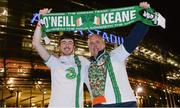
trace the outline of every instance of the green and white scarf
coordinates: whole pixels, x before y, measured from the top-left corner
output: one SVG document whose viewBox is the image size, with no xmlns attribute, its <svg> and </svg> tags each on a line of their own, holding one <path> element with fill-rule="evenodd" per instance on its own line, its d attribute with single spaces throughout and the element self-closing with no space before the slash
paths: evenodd
<svg viewBox="0 0 180 108">
<path fill-rule="evenodd" d="M 90 11 L 72 12 L 58 13 L 51 13 L 41 16 L 42 22 L 44 24 L 43 29 L 43 31 L 47 32 L 60 31 L 72 31 L 81 30 L 98 29 L 102 29 L 113 28 L 117 27 L 126 26 L 138 21 L 142 21 L 145 24 L 152 26 L 156 26 L 160 25 L 161 27 L 165 28 L 165 19 L 157 12 L 156 12 L 151 8 L 149 8 L 145 10 L 142 8 L 138 6 L 133 6 L 129 7 L 120 8 L 110 9 L 98 10 Z"/>
<path fill-rule="evenodd" d="M 78 56 L 76 55 L 74 55 L 75 62 L 78 68 L 77 80 L 76 87 L 76 94 L 75 98 L 76 96 L 76 101 L 75 102 L 76 108 L 80 107 L 79 104 L 79 90 L 80 92 L 79 88 L 80 89 L 81 75 L 81 63 Z"/>
<path fill-rule="evenodd" d="M 119 27 L 125 26 L 129 25 L 138 21 L 142 21 L 145 24 L 152 26 L 160 26 L 164 28 L 165 28 L 165 18 L 159 13 L 153 10 L 152 8 L 144 9 L 138 6 L 133 6 L 129 7 L 120 8 L 110 9 L 98 10 L 90 11 L 72 12 L 58 13 L 49 13 L 40 17 L 41 20 L 40 21 L 43 26 L 42 29 L 43 33 L 42 37 L 44 38 L 46 44 L 48 44 L 50 41 L 46 34 L 46 32 L 63 31 L 71 31 L 84 30 L 101 29 L 105 29 Z"/>
<path fill-rule="evenodd" d="M 113 88 L 115 96 L 116 102 L 116 103 L 120 103 L 121 101 L 121 95 L 119 89 L 114 72 L 111 61 L 109 54 L 106 51 L 102 53 L 96 60 L 97 61 L 91 62 L 89 70 L 89 75 L 88 75 L 90 83 L 90 85 L 93 97 L 104 96 L 106 79 L 107 74 L 108 74 L 111 80 L 111 81 Z"/>
</svg>

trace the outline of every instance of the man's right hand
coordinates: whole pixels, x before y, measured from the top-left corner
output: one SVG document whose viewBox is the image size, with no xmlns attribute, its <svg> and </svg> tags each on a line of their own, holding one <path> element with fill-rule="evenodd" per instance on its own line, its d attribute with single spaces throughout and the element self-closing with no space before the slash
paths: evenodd
<svg viewBox="0 0 180 108">
<path fill-rule="evenodd" d="M 139 6 L 145 9 L 150 8 L 150 4 L 147 2 L 141 2 L 140 1 Z"/>
</svg>

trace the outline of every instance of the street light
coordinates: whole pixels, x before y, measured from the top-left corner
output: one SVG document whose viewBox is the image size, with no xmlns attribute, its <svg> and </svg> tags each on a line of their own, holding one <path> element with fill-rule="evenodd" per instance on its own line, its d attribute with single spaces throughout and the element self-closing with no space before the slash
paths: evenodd
<svg viewBox="0 0 180 108">
<path fill-rule="evenodd" d="M 138 92 L 136 93 L 140 93 L 144 90 L 143 89 L 142 87 L 138 87 L 136 91 Z"/>
<path fill-rule="evenodd" d="M 135 93 L 136 93 L 137 102 L 137 106 L 140 107 L 142 107 L 143 101 L 142 95 L 143 91 L 143 88 L 139 86 L 138 86 Z"/>
</svg>

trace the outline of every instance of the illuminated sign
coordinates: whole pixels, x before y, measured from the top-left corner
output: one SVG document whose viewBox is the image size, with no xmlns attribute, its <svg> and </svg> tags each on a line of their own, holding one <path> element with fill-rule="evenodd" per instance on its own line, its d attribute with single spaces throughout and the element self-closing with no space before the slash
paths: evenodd
<svg viewBox="0 0 180 108">
<path fill-rule="evenodd" d="M 113 34 L 110 33 L 109 35 L 108 33 L 98 30 L 87 30 L 86 32 L 88 36 L 91 36 L 93 34 L 97 34 L 101 36 L 102 36 L 103 39 L 107 42 L 119 45 L 122 44 L 123 44 L 124 40 L 124 38 L 121 34 L 121 36 L 117 36 Z M 86 31 L 75 31 L 75 32 L 80 34 L 80 36 L 84 36 L 85 32 Z"/>
<path fill-rule="evenodd" d="M 33 18 L 31 20 L 31 24 L 33 24 L 38 21 L 40 20 L 40 14 L 39 13 L 35 13 L 34 15 L 33 13 Z"/>
</svg>

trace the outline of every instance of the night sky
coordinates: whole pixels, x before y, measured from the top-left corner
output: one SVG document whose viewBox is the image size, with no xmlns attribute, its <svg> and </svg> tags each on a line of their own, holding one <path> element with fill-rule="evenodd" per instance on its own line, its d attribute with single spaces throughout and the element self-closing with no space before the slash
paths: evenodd
<svg viewBox="0 0 180 108">
<path fill-rule="evenodd" d="M 151 7 L 157 11 L 163 16 L 166 18 L 166 29 L 164 29 L 160 27 L 151 27 L 151 29 L 149 33 L 147 34 L 153 36 L 154 33 L 155 35 L 155 37 L 154 37 L 162 48 L 164 48 L 164 50 L 172 52 L 177 55 L 179 55 L 180 53 L 180 49 L 179 44 L 180 42 L 178 30 L 180 30 L 178 26 L 180 23 L 178 20 L 179 16 L 178 14 L 180 13 L 178 8 L 178 3 L 174 1 L 171 2 L 167 0 L 145 0 L 150 3 Z M 59 12 L 76 11 L 93 10 L 82 6 L 74 5 L 72 4 L 74 3 L 70 3 L 71 0 L 46 0 L 42 2 L 42 0 L 23 0 L 17 4 L 18 0 L 10 0 L 9 2 L 12 7 L 14 6 L 20 8 L 19 10 L 23 11 L 24 14 L 26 11 L 25 9 L 29 10 L 29 7 L 24 6 L 22 8 L 23 2 L 28 5 L 29 4 L 30 6 L 30 4 L 34 6 L 34 8 L 32 8 L 32 12 L 34 12 L 34 13 L 39 10 L 39 9 L 44 7 L 53 8 L 53 9 L 52 13 L 55 9 L 56 12 Z M 97 9 L 103 9 L 114 8 L 132 6 L 137 5 L 143 0 L 91 0 L 73 0 L 73 1 L 81 3 L 85 5 L 86 6 L 91 7 Z"/>
<path fill-rule="evenodd" d="M 157 42 L 160 42 L 160 46 L 166 50 L 175 53 L 177 55 L 179 55 L 180 53 L 180 44 L 179 46 L 180 40 L 180 36 L 178 32 L 178 30 L 180 31 L 179 27 L 180 21 L 178 21 L 179 17 L 178 6 L 177 6 L 179 3 L 172 1 L 174 2 L 172 2 L 165 0 L 147 0 L 147 2 L 151 4 L 149 5 L 154 9 L 160 13 L 161 13 L 161 15 L 165 17 L 166 21 L 166 29 L 164 29 L 160 27 L 151 28 L 150 33 L 151 34 L 158 34 L 158 36 L 156 35 Z M 122 6 L 122 7 L 127 5 L 128 6 L 135 5 L 141 1 L 139 0 L 105 0 L 107 2 L 104 2 L 104 0 L 99 0 L 99 1 L 97 0 L 97 2 L 101 2 L 100 1 L 108 6 L 115 7 L 117 7 Z"/>
</svg>

